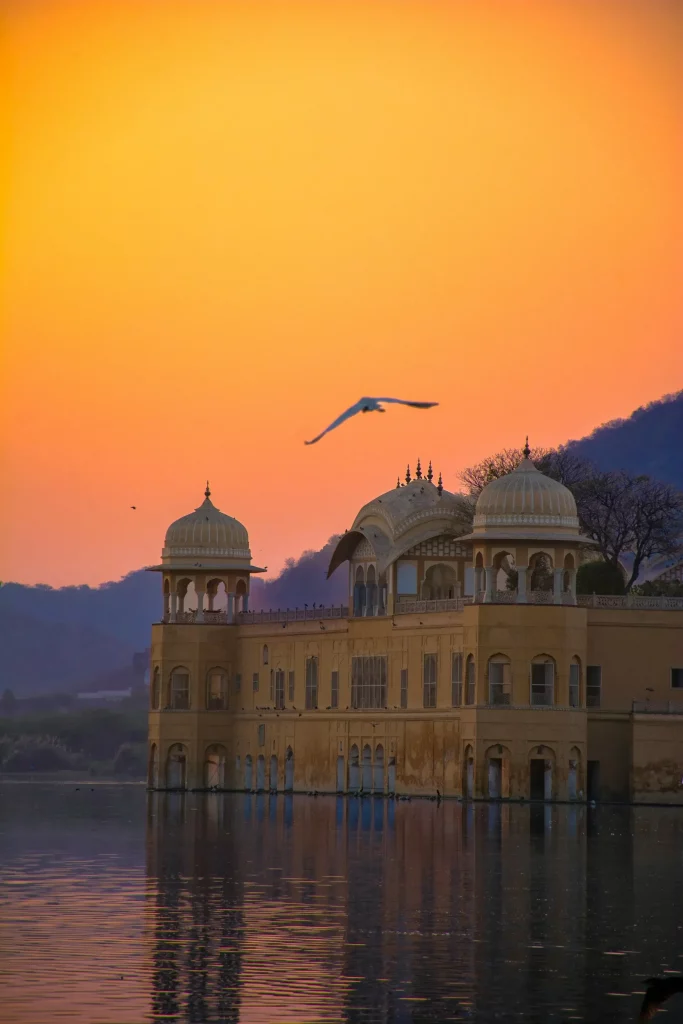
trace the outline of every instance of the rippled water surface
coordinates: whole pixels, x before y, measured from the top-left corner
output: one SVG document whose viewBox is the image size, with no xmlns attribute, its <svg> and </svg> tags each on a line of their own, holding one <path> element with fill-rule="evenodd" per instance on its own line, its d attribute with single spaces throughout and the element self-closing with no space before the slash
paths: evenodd
<svg viewBox="0 0 683 1024">
<path fill-rule="evenodd" d="M 637 1017 L 641 979 L 663 969 L 683 971 L 683 811 L 671 809 L 580 808 L 443 804 L 307 797 L 169 794 L 148 797 L 143 787 L 0 782 L 0 1017 L 3 1022 L 282 1021 L 630 1021 Z M 683 1013 L 672 1000 L 671 1020 Z"/>
</svg>

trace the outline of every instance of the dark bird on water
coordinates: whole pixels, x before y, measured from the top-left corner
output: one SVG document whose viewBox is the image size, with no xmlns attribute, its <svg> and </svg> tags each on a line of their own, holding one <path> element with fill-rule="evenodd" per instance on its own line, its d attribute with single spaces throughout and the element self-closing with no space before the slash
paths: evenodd
<svg viewBox="0 0 683 1024">
<path fill-rule="evenodd" d="M 660 1008 L 672 995 L 683 992 L 683 975 L 671 975 L 663 978 L 649 978 L 644 982 L 648 987 L 640 1010 L 639 1021 L 643 1022 L 651 1020 Z"/>
<path fill-rule="evenodd" d="M 420 402 L 403 400 L 389 397 L 376 398 L 372 397 L 363 397 L 339 416 L 322 432 L 310 441 L 305 441 L 306 446 L 316 443 L 326 434 L 340 425 L 348 419 L 359 413 L 365 413 L 373 411 L 385 412 L 380 403 L 401 404 L 421 409 L 430 408 L 439 404 L 435 402 Z"/>
</svg>

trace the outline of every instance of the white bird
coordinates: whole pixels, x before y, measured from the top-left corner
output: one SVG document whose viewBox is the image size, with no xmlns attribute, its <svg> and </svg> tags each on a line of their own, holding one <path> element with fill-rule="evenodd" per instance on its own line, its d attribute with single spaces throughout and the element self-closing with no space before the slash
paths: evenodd
<svg viewBox="0 0 683 1024">
<path fill-rule="evenodd" d="M 312 440 L 303 442 L 307 445 L 313 444 L 320 440 L 324 435 L 339 426 L 345 421 L 358 413 L 365 413 L 373 411 L 385 412 L 380 403 L 402 404 L 417 408 L 429 408 L 439 404 L 435 402 L 420 402 L 403 400 L 389 397 L 378 398 L 364 397 L 350 407 L 335 420 L 323 431 Z"/>
</svg>

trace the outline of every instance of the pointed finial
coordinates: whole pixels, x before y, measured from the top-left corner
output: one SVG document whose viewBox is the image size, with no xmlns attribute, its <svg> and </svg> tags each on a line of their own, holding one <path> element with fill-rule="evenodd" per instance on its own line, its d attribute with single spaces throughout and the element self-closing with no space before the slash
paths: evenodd
<svg viewBox="0 0 683 1024">
<path fill-rule="evenodd" d="M 525 442 L 525 446 L 523 450 L 523 454 L 525 459 L 529 459 L 531 452 L 529 446 L 529 440 L 527 434 Z"/>
<path fill-rule="evenodd" d="M 443 491 L 443 484 L 442 475 L 440 471 L 439 475 L 437 487 L 437 492 L 438 490 L 439 495 L 441 495 Z"/>
<path fill-rule="evenodd" d="M 400 478 L 398 477 L 397 478 L 397 482 L 396 487 L 398 490 L 401 486 Z"/>
<path fill-rule="evenodd" d="M 211 494 L 209 485 L 209 481 L 207 480 L 205 492 L 205 496 L 208 500 L 210 498 L 210 494 Z"/>
<path fill-rule="evenodd" d="M 410 467 L 408 464 L 405 479 L 407 485 L 411 482 L 411 478 Z"/>
<path fill-rule="evenodd" d="M 431 460 L 430 460 L 427 473 L 427 480 L 432 483 L 433 477 L 433 473 L 432 464 Z"/>
<path fill-rule="evenodd" d="M 422 478 L 422 474 L 421 463 L 420 458 L 418 457 L 416 469 L 416 476 L 417 480 Z"/>
</svg>

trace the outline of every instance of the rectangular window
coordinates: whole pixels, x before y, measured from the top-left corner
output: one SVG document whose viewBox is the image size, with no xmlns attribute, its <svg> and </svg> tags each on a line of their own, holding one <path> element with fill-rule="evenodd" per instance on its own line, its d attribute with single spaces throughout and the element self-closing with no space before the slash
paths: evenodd
<svg viewBox="0 0 683 1024">
<path fill-rule="evenodd" d="M 258 746 L 265 746 L 265 725 L 262 724 L 258 726 Z"/>
<path fill-rule="evenodd" d="M 453 652 L 452 657 L 452 707 L 458 707 L 462 705 L 463 689 L 463 657 L 462 652 Z"/>
<path fill-rule="evenodd" d="M 510 705 L 510 663 L 502 662 L 491 661 L 488 666 L 489 686 L 489 703 L 492 705 Z"/>
<path fill-rule="evenodd" d="M 284 709 L 285 705 L 285 674 L 283 670 L 279 669 L 275 672 L 274 687 L 274 697 L 275 707 L 278 711 Z"/>
<path fill-rule="evenodd" d="M 541 663 L 532 663 L 531 670 L 531 704 L 534 706 L 551 706 L 554 702 L 554 665 L 551 661 Z"/>
<path fill-rule="evenodd" d="M 569 679 L 569 706 L 576 708 L 580 707 L 580 665 L 575 662 L 570 664 Z"/>
<path fill-rule="evenodd" d="M 476 671 L 475 662 L 473 658 L 469 656 L 466 667 L 466 701 L 467 705 L 475 705 L 476 689 Z"/>
<path fill-rule="evenodd" d="M 259 692 L 259 672 L 253 672 L 253 692 Z"/>
<path fill-rule="evenodd" d="M 408 708 L 408 673 L 407 669 L 401 669 L 400 682 L 400 708 Z"/>
<path fill-rule="evenodd" d="M 306 659 L 305 709 L 309 710 L 318 708 L 318 657 L 311 657 Z"/>
<path fill-rule="evenodd" d="M 288 674 L 288 699 L 290 703 L 293 703 L 295 696 L 295 672 L 290 670 Z"/>
<path fill-rule="evenodd" d="M 387 707 L 387 658 L 383 656 L 371 656 L 369 657 L 352 657 L 352 678 L 351 707 L 361 709 L 375 709 Z"/>
<path fill-rule="evenodd" d="M 331 707 L 334 709 L 339 707 L 339 675 L 338 671 L 332 671 L 331 676 Z"/>
<path fill-rule="evenodd" d="M 189 673 L 177 671 L 172 672 L 171 681 L 171 708 L 177 710 L 188 710 L 190 706 L 189 691 L 190 680 Z"/>
<path fill-rule="evenodd" d="M 430 708 L 436 707 L 437 687 L 437 654 L 425 654 L 423 660 L 423 707 Z"/>
<path fill-rule="evenodd" d="M 228 707 L 228 700 L 227 677 L 225 673 L 217 671 L 213 671 L 209 677 L 207 691 L 207 710 L 226 710 Z"/>
<path fill-rule="evenodd" d="M 586 666 L 586 707 L 601 707 L 601 666 Z"/>
<path fill-rule="evenodd" d="M 234 680 L 234 691 L 237 695 L 241 690 L 241 674 L 236 672 Z"/>
<path fill-rule="evenodd" d="M 671 668 L 671 687 L 678 689 L 683 689 L 683 668 Z"/>
</svg>

